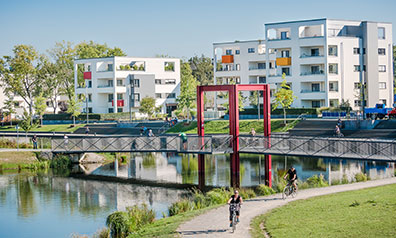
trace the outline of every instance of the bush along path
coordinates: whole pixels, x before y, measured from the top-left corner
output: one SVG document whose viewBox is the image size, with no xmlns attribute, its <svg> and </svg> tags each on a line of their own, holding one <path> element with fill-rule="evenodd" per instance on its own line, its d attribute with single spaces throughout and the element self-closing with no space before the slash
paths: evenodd
<svg viewBox="0 0 396 238">
<path fill-rule="evenodd" d="M 283 201 L 280 194 L 276 194 L 269 196 L 245 200 L 241 210 L 241 220 L 237 227 L 235 233 L 231 233 L 228 218 L 229 214 L 227 205 L 222 206 L 211 210 L 204 214 L 197 216 L 190 220 L 180 225 L 177 230 L 182 237 L 242 237 L 240 238 L 250 237 L 250 224 L 253 218 L 269 211 L 274 208 L 284 205 L 292 201 L 318 196 L 341 192 L 379 186 L 396 183 L 396 178 L 390 178 L 386 179 L 378 180 L 333 186 L 300 190 L 296 198 L 289 198 Z"/>
</svg>

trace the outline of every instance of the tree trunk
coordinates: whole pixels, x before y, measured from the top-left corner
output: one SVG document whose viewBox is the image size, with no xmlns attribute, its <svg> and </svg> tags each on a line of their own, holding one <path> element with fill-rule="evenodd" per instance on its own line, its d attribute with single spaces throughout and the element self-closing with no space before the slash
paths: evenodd
<svg viewBox="0 0 396 238">
<path fill-rule="evenodd" d="M 284 116 L 284 125 L 287 125 L 286 120 L 286 112 L 285 108 L 283 108 Z"/>
<path fill-rule="evenodd" d="M 12 114 L 10 114 L 10 124 L 12 128 Z"/>
<path fill-rule="evenodd" d="M 75 116 L 73 116 L 73 124 L 75 127 Z"/>
<path fill-rule="evenodd" d="M 43 126 L 43 116 L 41 115 L 40 114 L 41 126 Z"/>
</svg>

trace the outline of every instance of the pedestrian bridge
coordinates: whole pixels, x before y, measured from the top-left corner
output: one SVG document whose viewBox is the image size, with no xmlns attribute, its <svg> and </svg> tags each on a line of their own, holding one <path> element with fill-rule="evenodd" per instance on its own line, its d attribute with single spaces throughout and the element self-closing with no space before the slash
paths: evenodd
<svg viewBox="0 0 396 238">
<path fill-rule="evenodd" d="M 321 157 L 327 157 L 345 159 L 358 159 L 371 160 L 396 161 L 396 140 L 368 139 L 325 137 L 290 136 L 286 135 L 273 135 L 269 137 L 261 136 L 256 136 L 240 135 L 238 138 L 240 153 L 249 153 L 296 156 Z M 233 138 L 229 135 L 208 135 L 204 136 L 188 135 L 186 144 L 182 142 L 179 136 L 171 135 L 153 137 L 132 136 L 124 137 L 83 137 L 85 138 L 52 139 L 52 152 L 57 153 L 69 153 L 102 152 L 165 152 L 184 153 L 207 154 L 216 154 L 233 153 Z"/>
</svg>

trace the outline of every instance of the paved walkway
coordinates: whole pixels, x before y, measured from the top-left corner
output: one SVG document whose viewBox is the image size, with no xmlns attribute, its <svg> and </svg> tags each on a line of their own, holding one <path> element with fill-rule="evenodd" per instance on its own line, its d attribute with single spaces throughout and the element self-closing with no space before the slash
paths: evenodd
<svg viewBox="0 0 396 238">
<path fill-rule="evenodd" d="M 277 194 L 265 197 L 261 197 L 246 201 L 244 203 L 241 210 L 241 221 L 238 225 L 235 233 L 231 233 L 229 226 L 228 215 L 229 217 L 228 206 L 224 206 L 214 209 L 187 222 L 182 224 L 177 231 L 184 237 L 242 237 L 240 238 L 250 237 L 250 229 L 249 224 L 254 217 L 267 212 L 272 209 L 286 204 L 291 201 L 329 194 L 346 191 L 355 190 L 372 187 L 396 183 L 396 178 L 387 178 L 389 179 L 376 180 L 365 182 L 342 185 L 320 188 L 301 190 L 295 199 L 289 198 L 285 200 L 281 200 L 281 195 Z"/>
<path fill-rule="evenodd" d="M 22 148 L 18 149 L 8 148 L 2 148 L 1 147 L 0 152 L 51 152 L 51 149 L 26 149 Z"/>
</svg>

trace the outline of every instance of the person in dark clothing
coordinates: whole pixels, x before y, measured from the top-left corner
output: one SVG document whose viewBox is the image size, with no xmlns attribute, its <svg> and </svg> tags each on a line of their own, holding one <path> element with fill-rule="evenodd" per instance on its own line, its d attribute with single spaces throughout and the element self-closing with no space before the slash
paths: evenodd
<svg viewBox="0 0 396 238">
<path fill-rule="evenodd" d="M 289 177 L 289 183 L 293 185 L 294 189 L 298 190 L 297 189 L 297 185 L 296 184 L 298 177 L 297 178 L 297 173 L 296 169 L 292 166 L 291 167 L 287 172 L 284 177 L 284 179 L 286 179 L 288 175 Z"/>
<path fill-rule="evenodd" d="M 237 204 L 236 217 L 237 215 L 237 222 L 239 222 L 240 210 L 240 206 L 242 205 L 243 201 L 242 197 L 238 195 L 240 194 L 239 193 L 236 189 L 234 192 L 234 193 L 228 201 L 227 203 L 230 204 Z M 232 227 L 232 212 L 230 208 L 230 227 Z"/>
<path fill-rule="evenodd" d="M 37 149 L 37 135 L 34 135 L 32 139 L 33 145 L 33 149 Z"/>
</svg>

